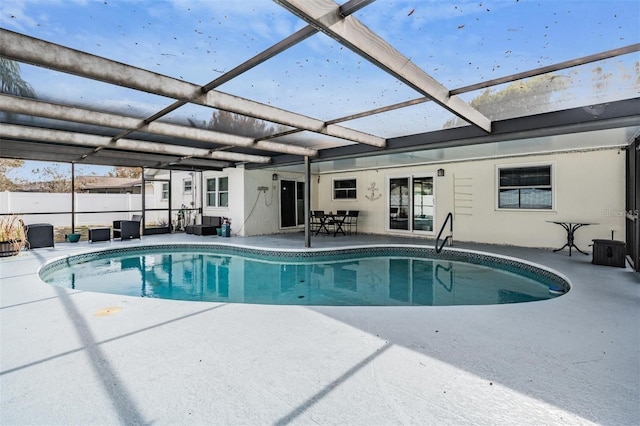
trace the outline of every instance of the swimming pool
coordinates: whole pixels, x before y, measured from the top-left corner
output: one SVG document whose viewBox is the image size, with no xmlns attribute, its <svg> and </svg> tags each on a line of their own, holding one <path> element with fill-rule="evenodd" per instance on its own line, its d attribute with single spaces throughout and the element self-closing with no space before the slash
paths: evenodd
<svg viewBox="0 0 640 426">
<path fill-rule="evenodd" d="M 477 252 L 446 250 L 439 254 L 430 248 L 418 246 L 375 246 L 313 251 L 276 251 L 225 245 L 179 245 L 135 247 L 86 253 L 55 260 L 43 266 L 38 274 L 45 283 L 78 290 L 180 300 L 238 303 L 341 306 L 478 305 L 528 302 L 553 298 L 567 292 L 570 287 L 568 281 L 550 270 L 511 258 L 497 257 Z"/>
</svg>

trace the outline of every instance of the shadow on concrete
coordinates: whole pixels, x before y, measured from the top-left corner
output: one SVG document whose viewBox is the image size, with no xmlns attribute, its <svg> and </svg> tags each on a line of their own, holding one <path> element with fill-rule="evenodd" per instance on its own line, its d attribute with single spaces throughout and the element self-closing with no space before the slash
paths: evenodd
<svg viewBox="0 0 640 426">
<path fill-rule="evenodd" d="M 98 342 L 91 340 L 87 342 L 80 336 L 84 345 L 78 348 L 36 361 L 9 369 L 0 372 L 0 376 L 8 374 L 56 359 L 64 357 L 85 350 L 90 346 L 97 346 L 115 341 L 148 331 L 156 328 L 192 317 L 226 306 L 225 304 L 221 304 L 202 310 L 198 311 L 179 317 L 127 333 L 108 339 Z M 56 291 L 61 295 L 57 297 L 61 299 L 65 308 L 69 313 L 68 305 L 72 303 L 69 297 L 71 294 L 67 293 L 64 289 L 56 287 Z M 72 321 L 77 318 L 70 315 Z M 86 325 L 82 318 L 78 317 Z M 74 309 L 75 314 L 79 315 Z"/>
<path fill-rule="evenodd" d="M 336 388 L 346 381 L 371 362 L 394 345 L 387 343 L 381 347 L 348 370 L 338 378 L 334 380 L 317 393 L 309 398 L 293 410 L 287 416 L 283 417 L 275 422 L 274 425 L 281 426 L 289 424 L 326 396 Z"/>
<path fill-rule="evenodd" d="M 51 296 L 53 297 L 50 297 L 34 300 L 29 301 L 12 305 L 9 305 L 0 307 L 0 310 L 3 310 L 18 307 L 35 303 L 38 303 L 54 299 L 58 299 L 60 297 L 56 296 Z"/>
<path fill-rule="evenodd" d="M 108 396 L 121 422 L 125 424 L 145 424 L 145 420 L 139 410 L 136 402 L 128 390 L 125 383 L 122 381 L 96 342 L 88 325 L 65 290 L 61 288 L 55 288 L 71 322 L 75 325 L 75 330 L 82 343 L 90 364 L 105 392 Z"/>
</svg>

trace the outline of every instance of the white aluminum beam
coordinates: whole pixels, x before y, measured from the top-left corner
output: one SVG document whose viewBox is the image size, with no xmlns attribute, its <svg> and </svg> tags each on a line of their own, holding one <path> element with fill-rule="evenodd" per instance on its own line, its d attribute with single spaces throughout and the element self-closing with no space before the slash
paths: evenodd
<svg viewBox="0 0 640 426">
<path fill-rule="evenodd" d="M 97 149 L 111 148 L 130 151 L 172 155 L 183 157 L 194 157 L 237 162 L 245 162 L 266 164 L 271 161 L 270 157 L 244 154 L 222 151 L 213 151 L 205 149 L 180 146 L 153 142 L 141 141 L 129 139 L 121 139 L 113 142 L 110 137 L 79 133 L 8 124 L 3 124 L 0 128 L 0 137 L 6 138 L 23 139 L 31 141 L 42 141 L 74 145 Z"/>
<path fill-rule="evenodd" d="M 168 136 L 184 138 L 198 141 L 225 145 L 246 147 L 287 154 L 316 157 L 317 151 L 309 148 L 274 142 L 268 142 L 256 141 L 252 138 L 235 135 L 209 130 L 158 122 L 145 124 L 143 120 L 136 118 L 57 104 L 26 98 L 22 98 L 9 95 L 0 94 L 0 111 L 55 119 L 102 126 L 120 129 L 125 128 L 135 128 L 141 131 Z"/>
<path fill-rule="evenodd" d="M 340 14 L 340 6 L 332 0 L 274 0 L 279 4 L 358 54 L 408 85 L 466 121 L 471 123 L 490 133 L 492 121 L 457 96 L 451 96 L 449 90 L 425 72 L 383 39 L 364 25 L 352 15 L 344 17 Z"/>
<path fill-rule="evenodd" d="M 0 55 L 14 60 L 52 69 L 171 98 L 195 103 L 260 119 L 356 142 L 381 147 L 385 147 L 386 139 L 336 125 L 327 125 L 322 121 L 253 101 L 217 91 L 211 91 L 203 94 L 200 86 L 142 69 L 38 39 L 23 35 L 4 29 L 0 29 Z"/>
</svg>

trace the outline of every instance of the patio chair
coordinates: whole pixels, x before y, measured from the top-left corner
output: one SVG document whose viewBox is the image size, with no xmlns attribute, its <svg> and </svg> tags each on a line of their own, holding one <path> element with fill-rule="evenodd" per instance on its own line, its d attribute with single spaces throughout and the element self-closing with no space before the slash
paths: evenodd
<svg viewBox="0 0 640 426">
<path fill-rule="evenodd" d="M 54 247 L 54 232 L 52 224 L 44 223 L 39 223 L 37 224 L 25 225 L 25 231 L 27 243 L 27 247 L 30 249 L 49 247 Z"/>
<path fill-rule="evenodd" d="M 359 210 L 350 210 L 347 214 L 344 224 L 346 228 L 345 230 L 351 235 L 354 228 L 355 228 L 355 233 L 357 236 L 357 223 L 359 214 Z"/>
<path fill-rule="evenodd" d="M 324 210 L 317 210 L 311 212 L 309 227 L 310 225 L 310 232 L 315 232 L 319 231 L 320 227 L 321 227 L 324 214 Z"/>
<path fill-rule="evenodd" d="M 397 207 L 391 207 L 390 210 L 390 217 L 392 222 L 396 222 L 398 219 L 399 212 L 399 208 Z"/>
<path fill-rule="evenodd" d="M 326 222 L 328 233 L 333 233 L 335 237 L 339 231 L 345 235 L 348 228 L 348 210 L 337 210 L 335 216 L 334 216 Z"/>
<path fill-rule="evenodd" d="M 121 240 L 137 238 L 140 239 L 140 224 L 142 219 L 142 215 L 133 215 L 132 220 L 123 220 L 113 221 L 113 238 L 120 238 Z"/>
</svg>

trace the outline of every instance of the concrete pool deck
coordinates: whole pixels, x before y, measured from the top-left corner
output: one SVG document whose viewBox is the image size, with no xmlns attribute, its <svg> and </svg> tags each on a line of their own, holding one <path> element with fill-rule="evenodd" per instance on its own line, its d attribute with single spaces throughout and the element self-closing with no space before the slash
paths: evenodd
<svg viewBox="0 0 640 426">
<path fill-rule="evenodd" d="M 55 247 L 24 251 L 14 258 L 0 258 L 0 393 L 0 424 L 103 424 L 332 425 L 443 424 L 466 425 L 579 424 L 640 425 L 640 276 L 629 269 L 592 265 L 590 256 L 516 247 L 458 243 L 453 246 L 521 258 L 556 270 L 571 280 L 572 290 L 564 296 L 546 301 L 506 305 L 435 307 L 308 307 L 186 302 L 92 293 L 59 288 L 42 283 L 35 271 L 50 259 L 88 250 L 167 242 L 228 243 L 271 248 L 304 248 L 302 234 L 223 238 L 175 234 L 143 237 L 141 241 L 59 244 Z M 362 235 L 355 237 L 313 237 L 313 248 L 368 244 L 424 244 L 425 240 Z"/>
</svg>

